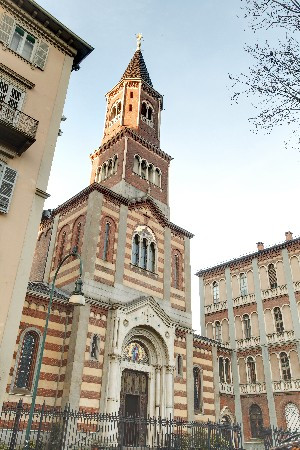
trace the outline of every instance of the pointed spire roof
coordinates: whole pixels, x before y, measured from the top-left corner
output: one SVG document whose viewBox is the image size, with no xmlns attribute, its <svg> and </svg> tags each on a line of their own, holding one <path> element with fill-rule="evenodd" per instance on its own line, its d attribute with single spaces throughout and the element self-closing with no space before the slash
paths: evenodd
<svg viewBox="0 0 300 450">
<path fill-rule="evenodd" d="M 140 49 L 138 48 L 135 52 L 124 73 L 120 81 L 126 78 L 138 78 L 144 81 L 152 87 L 153 87 L 153 85 L 148 72 L 142 53 Z"/>
</svg>

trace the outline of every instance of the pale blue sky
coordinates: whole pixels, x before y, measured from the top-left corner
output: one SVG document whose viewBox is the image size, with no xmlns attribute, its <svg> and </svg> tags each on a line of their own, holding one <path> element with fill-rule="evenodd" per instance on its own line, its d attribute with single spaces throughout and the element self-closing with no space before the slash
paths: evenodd
<svg viewBox="0 0 300 450">
<path fill-rule="evenodd" d="M 299 235 L 298 183 L 300 164 L 299 151 L 283 147 L 290 130 L 283 126 L 269 135 L 252 133 L 247 119 L 254 114 L 249 99 L 245 99 L 238 105 L 231 106 L 231 92 L 228 73 L 238 73 L 251 65 L 249 57 L 243 50 L 244 42 L 254 39 L 240 15 L 240 0 L 131 0 L 84 0 L 39 0 L 40 4 L 78 35 L 95 47 L 94 52 L 82 63 L 80 71 L 72 74 L 64 111 L 67 121 L 62 123 L 63 136 L 58 139 L 48 190 L 51 195 L 45 206 L 53 209 L 89 184 L 90 168 L 89 154 L 101 143 L 105 110 L 105 93 L 118 82 L 134 52 L 136 45 L 135 34 L 142 31 L 144 38 L 142 48 L 145 61 L 155 89 L 164 95 L 165 110 L 162 115 L 161 148 L 173 157 L 170 173 L 170 192 L 171 220 L 195 234 L 192 244 L 192 271 L 256 250 L 256 241 L 262 241 L 269 245 L 284 240 L 284 232 L 290 230 Z M 194 327 L 199 330 L 199 315 L 197 279 L 193 276 L 193 293 Z M 254 38 L 263 42 L 268 34 L 263 33 Z"/>
</svg>

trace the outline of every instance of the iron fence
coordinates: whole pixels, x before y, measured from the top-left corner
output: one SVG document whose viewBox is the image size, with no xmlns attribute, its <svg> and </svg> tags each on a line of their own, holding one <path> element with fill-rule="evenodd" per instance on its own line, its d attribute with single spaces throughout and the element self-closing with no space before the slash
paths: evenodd
<svg viewBox="0 0 300 450">
<path fill-rule="evenodd" d="M 262 429 L 261 436 L 263 437 L 264 441 L 265 450 L 278 449 L 286 449 L 286 450 L 300 447 L 300 432 L 290 430 L 286 429 L 286 430 L 274 427 L 271 427 Z"/>
<path fill-rule="evenodd" d="M 30 434 L 30 441 L 27 448 L 38 450 L 65 450 L 69 449 L 100 450 L 113 449 L 126 450 L 131 449 L 146 450 L 188 450 L 193 449 L 198 450 L 231 449 L 242 450 L 241 429 L 239 425 L 233 425 L 209 422 L 204 423 L 198 422 L 186 422 L 182 420 L 145 417 L 133 417 L 110 414 L 90 413 L 82 411 L 73 411 L 67 406 L 64 410 L 49 408 L 44 405 L 41 409 L 36 408 Z M 25 448 L 25 433 L 28 420 L 29 411 L 20 400 L 17 406 L 5 406 L 0 415 L 0 450 L 17 450 Z"/>
</svg>

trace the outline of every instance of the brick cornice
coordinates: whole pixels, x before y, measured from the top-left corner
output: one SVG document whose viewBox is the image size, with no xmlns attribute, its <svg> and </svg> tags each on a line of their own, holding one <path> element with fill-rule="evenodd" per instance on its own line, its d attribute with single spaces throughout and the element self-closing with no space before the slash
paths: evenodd
<svg viewBox="0 0 300 450">
<path fill-rule="evenodd" d="M 145 147 L 152 151 L 165 160 L 169 162 L 173 159 L 172 157 L 163 151 L 158 147 L 148 141 L 131 129 L 127 127 L 125 127 L 117 133 L 110 139 L 102 145 L 91 154 L 90 157 L 92 160 L 108 149 L 113 145 L 125 137 L 129 137 L 143 145 Z"/>
</svg>

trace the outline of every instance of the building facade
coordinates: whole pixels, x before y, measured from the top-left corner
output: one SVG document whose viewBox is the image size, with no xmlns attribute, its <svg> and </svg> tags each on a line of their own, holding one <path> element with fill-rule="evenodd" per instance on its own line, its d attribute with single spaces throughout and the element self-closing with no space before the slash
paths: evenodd
<svg viewBox="0 0 300 450">
<path fill-rule="evenodd" d="M 300 368 L 299 364 L 300 352 L 300 238 L 294 239 L 291 232 L 287 232 L 285 242 L 266 249 L 263 243 L 258 243 L 256 252 L 198 272 L 200 284 L 201 325 L 207 337 L 215 339 L 228 349 L 228 356 L 218 349 L 219 381 L 218 385 L 221 410 L 225 411 L 243 425 L 245 441 L 251 449 L 260 444 L 260 427 L 275 426 L 292 429 L 300 429 Z"/>
<path fill-rule="evenodd" d="M 160 123 L 163 97 L 154 89 L 138 43 L 138 47 L 120 81 L 107 95 L 107 106 L 103 139 L 100 147 L 91 155 L 92 169 L 90 185 L 44 217 L 41 224 L 18 336 L 15 347 L 5 401 L 16 403 L 20 395 L 29 403 L 49 297 L 49 287 L 59 262 L 76 245 L 83 261 L 83 277 L 86 307 L 69 306 L 68 299 L 78 275 L 78 260 L 69 260 L 62 266 L 57 279 L 54 304 L 51 314 L 38 390 L 38 404 L 45 399 L 48 405 L 63 406 L 69 402 L 72 408 L 94 411 L 167 417 L 172 416 L 190 420 L 214 421 L 216 416 L 214 387 L 217 359 L 217 349 L 221 344 L 209 339 L 193 335 L 191 316 L 190 240 L 193 235 L 170 221 L 168 195 L 168 176 L 171 157 L 160 148 Z"/>
<path fill-rule="evenodd" d="M 71 70 L 79 68 L 79 63 L 92 51 L 91 47 L 33 1 L 1 0 L 0 5 L 0 236 L 1 255 L 0 260 L 0 281 L 1 303 L 0 326 L 0 406 L 2 403 L 10 368 L 10 360 L 18 330 L 36 241 L 36 237 L 45 200 L 47 185 Z"/>
</svg>

